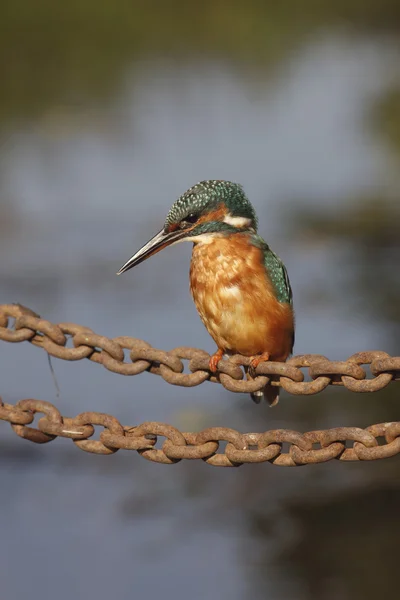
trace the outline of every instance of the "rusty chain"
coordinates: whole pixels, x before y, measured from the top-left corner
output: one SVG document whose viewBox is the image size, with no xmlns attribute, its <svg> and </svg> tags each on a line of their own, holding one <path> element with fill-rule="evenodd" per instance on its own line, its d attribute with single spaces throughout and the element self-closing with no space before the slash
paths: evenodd
<svg viewBox="0 0 400 600">
<path fill-rule="evenodd" d="M 98 454 L 113 454 L 120 449 L 133 450 L 148 460 L 164 464 L 173 464 L 183 459 L 191 460 L 200 459 L 210 465 L 228 467 L 239 466 L 244 463 L 255 463 L 268 462 L 280 466 L 297 466 L 320 463 L 335 459 L 342 461 L 376 460 L 391 457 L 400 453 L 400 422 L 382 423 L 363 429 L 355 427 L 342 427 L 305 433 L 284 429 L 272 430 L 261 433 L 242 433 L 226 427 L 212 427 L 196 433 L 182 432 L 168 424 L 156 422 L 146 422 L 134 427 L 123 426 L 115 417 L 104 413 L 92 412 L 81 413 L 74 418 L 63 417 L 55 406 L 49 402 L 25 398 L 14 405 L 3 403 L 0 397 L 0 420 L 8 421 L 16 435 L 36 443 L 47 443 L 58 437 L 70 438 L 83 451 Z M 103 427 L 98 440 L 90 439 L 95 431 L 95 426 Z M 30 427 L 37 413 L 44 415 L 37 421 L 37 427 Z M 154 448 L 160 437 L 165 438 L 161 448 Z M 282 451 L 282 446 L 285 442 L 289 447 L 288 451 Z M 220 450 L 220 442 L 227 445 Z M 384 443 L 380 445 L 377 438 L 382 439 Z"/>
<path fill-rule="evenodd" d="M 110 371 L 125 375 L 136 375 L 145 371 L 162 376 L 167 383 L 188 387 L 196 386 L 207 380 L 220 383 L 227 389 L 234 392 L 253 392 L 261 389 L 268 383 L 282 386 L 288 393 L 307 395 L 318 393 L 330 385 L 344 385 L 347 389 L 357 392 L 372 392 L 385 388 L 392 380 L 400 378 L 400 357 L 390 357 L 387 353 L 379 351 L 360 352 L 351 356 L 347 361 L 332 361 L 321 355 L 299 355 L 289 359 L 286 363 L 268 362 L 261 363 L 256 370 L 257 378 L 245 381 L 242 365 L 248 365 L 250 358 L 237 355 L 219 362 L 217 374 L 213 375 L 209 369 L 209 354 L 201 350 L 187 347 L 179 347 L 167 352 L 153 348 L 145 341 L 123 335 L 112 339 L 97 334 L 87 327 L 69 323 L 54 324 L 41 318 L 34 312 L 20 305 L 0 305 L 0 340 L 12 342 L 30 341 L 34 345 L 44 348 L 49 355 L 66 360 L 73 361 L 86 358 L 102 365 Z M 301 368 L 308 368 L 311 381 L 305 381 Z M 365 369 L 360 365 L 369 365 L 373 377 L 368 380 Z M 189 360 L 189 373 L 183 373 L 184 367 L 182 359 Z M 125 362 L 125 350 L 129 351 L 130 362 Z M 67 347 L 68 338 L 72 340 L 73 347 Z"/>
<path fill-rule="evenodd" d="M 97 334 L 87 327 L 70 323 L 54 324 L 42 318 L 31 310 L 18 304 L 0 305 L 0 340 L 11 342 L 28 342 L 42 348 L 51 356 L 70 361 L 88 359 L 115 373 L 132 376 L 147 371 L 160 376 L 170 384 L 188 387 L 197 386 L 207 380 L 220 383 L 228 390 L 234 392 L 253 392 L 264 388 L 266 384 L 279 385 L 289 393 L 297 395 L 311 395 L 321 392 L 329 385 L 341 385 L 354 392 L 373 392 L 383 389 L 392 381 L 400 379 L 400 357 L 392 357 L 383 351 L 367 351 L 354 354 L 345 361 L 331 361 L 324 356 L 307 354 L 294 356 L 285 363 L 263 362 L 257 367 L 255 379 L 245 379 L 243 367 L 249 364 L 250 358 L 238 355 L 219 361 L 217 374 L 212 374 L 209 369 L 209 354 L 202 350 L 188 347 L 181 347 L 166 351 L 156 349 L 146 342 L 137 338 L 122 336 L 111 339 Z M 367 371 L 360 365 L 368 365 L 372 376 L 367 379 Z M 188 360 L 189 373 L 185 373 L 183 360 Z M 305 381 L 303 369 L 308 369 L 309 380 Z M 125 356 L 125 351 L 129 351 L 129 361 Z M 72 340 L 72 345 L 67 345 Z"/>
</svg>

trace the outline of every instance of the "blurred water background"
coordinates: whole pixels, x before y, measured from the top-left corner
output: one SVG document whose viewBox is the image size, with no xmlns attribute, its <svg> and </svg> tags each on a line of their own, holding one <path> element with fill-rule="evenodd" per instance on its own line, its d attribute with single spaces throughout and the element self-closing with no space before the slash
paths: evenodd
<svg viewBox="0 0 400 600">
<path fill-rule="evenodd" d="M 107 336 L 133 335 L 165 350 L 185 344 L 213 351 L 213 344 L 198 317 L 188 291 L 190 245 L 176 246 L 118 279 L 114 273 L 132 253 L 158 231 L 172 202 L 199 179 L 228 179 L 242 183 L 260 217 L 260 232 L 287 264 L 294 292 L 297 321 L 296 353 L 320 353 L 339 360 L 366 348 L 399 353 L 400 296 L 399 173 L 400 147 L 400 5 L 392 0 L 246 1 L 206 0 L 198 5 L 181 1 L 124 2 L 0 0 L 0 303 L 20 302 L 55 322 L 75 321 Z M 398 458 L 367 464 L 329 464 L 286 470 L 268 464 L 216 470 L 200 462 L 163 467 L 122 451 L 109 457 L 84 454 L 65 439 L 40 447 L 15 437 L 4 422 L 1 426 L 0 571 L 3 598 L 131 598 L 145 595 L 238 600 L 246 597 L 293 600 L 396 598 L 400 492 Z M 45 354 L 28 344 L 0 345 L 2 399 L 11 403 L 30 396 L 54 402 L 65 416 L 91 410 L 113 413 L 124 425 L 157 419 L 190 431 L 217 424 L 251 432 L 280 427 L 304 430 L 342 425 L 368 426 L 372 423 L 398 419 L 394 386 L 369 397 L 335 389 L 307 399 L 282 394 L 280 403 L 273 411 L 208 383 L 187 391 L 146 373 L 134 378 L 117 376 L 89 362 L 52 361 L 62 394 L 58 399 Z"/>
</svg>

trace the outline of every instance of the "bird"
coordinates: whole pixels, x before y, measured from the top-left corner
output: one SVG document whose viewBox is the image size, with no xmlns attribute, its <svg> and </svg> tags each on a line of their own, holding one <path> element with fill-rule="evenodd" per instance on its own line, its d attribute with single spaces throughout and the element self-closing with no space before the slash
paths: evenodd
<svg viewBox="0 0 400 600">
<path fill-rule="evenodd" d="M 246 373 L 248 378 L 254 377 L 256 367 L 263 361 L 285 362 L 292 352 L 295 338 L 295 325 L 292 290 L 285 265 L 258 233 L 258 217 L 241 184 L 223 180 L 205 180 L 194 185 L 176 200 L 168 213 L 163 228 L 133 255 L 116 273 L 120 275 L 167 247 L 185 241 L 193 243 L 190 271 L 190 290 L 196 307 L 202 321 L 217 346 L 217 350 L 209 359 L 209 370 L 215 374 L 223 357 L 238 354 L 251 358 Z M 268 384 L 264 389 L 252 393 L 251 397 L 257 404 L 264 397 L 271 407 L 279 401 L 279 387 Z"/>
</svg>

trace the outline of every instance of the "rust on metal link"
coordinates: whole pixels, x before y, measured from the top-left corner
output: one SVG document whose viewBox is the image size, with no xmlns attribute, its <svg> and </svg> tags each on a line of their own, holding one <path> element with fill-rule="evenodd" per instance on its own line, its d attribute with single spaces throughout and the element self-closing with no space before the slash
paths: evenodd
<svg viewBox="0 0 400 600">
<path fill-rule="evenodd" d="M 268 383 L 280 386 L 289 393 L 297 395 L 311 395 L 321 392 L 329 385 L 341 385 L 354 392 L 374 392 L 385 388 L 390 382 L 400 379 L 400 357 L 392 357 L 382 351 L 370 351 L 354 354 L 345 361 L 331 361 L 324 356 L 307 354 L 294 356 L 285 363 L 263 362 L 257 367 L 255 379 L 246 380 L 243 367 L 249 364 L 250 358 L 236 355 L 219 363 L 219 369 L 216 374 L 209 372 L 210 355 L 202 350 L 183 346 L 169 351 L 157 350 L 143 340 L 123 335 L 112 339 L 97 334 L 88 328 L 77 324 L 67 323 L 54 324 L 42 318 L 31 310 L 18 304 L 0 305 L 0 340 L 11 342 L 28 342 L 42 348 L 51 356 L 70 361 L 87 359 L 100 364 L 112 372 L 132 376 L 147 371 L 160 376 L 168 383 L 185 387 L 197 386 L 207 380 L 222 384 L 228 391 L 245 393 L 260 390 Z M 368 377 L 364 366 L 368 366 L 372 376 Z M 188 372 L 184 372 L 185 366 L 183 360 L 188 361 Z M 305 382 L 305 372 L 309 378 Z"/>
<path fill-rule="evenodd" d="M 41 444 L 51 442 L 57 437 L 70 438 L 79 449 L 96 454 L 113 454 L 120 449 L 133 450 L 149 461 L 172 465 L 182 460 L 201 460 L 213 466 L 236 467 L 246 463 L 260 463 L 267 462 L 279 466 L 299 466 L 326 462 L 334 459 L 342 461 L 368 461 L 392 457 L 400 453 L 400 422 L 390 422 L 373 425 L 365 429 L 353 427 L 341 427 L 304 433 L 285 429 L 272 430 L 259 433 L 244 433 L 225 427 L 213 427 L 197 432 L 182 432 L 168 424 L 156 422 L 146 422 L 136 426 L 123 426 L 114 416 L 96 412 L 84 412 L 73 418 L 63 417 L 55 406 L 48 402 L 34 399 L 21 400 L 14 405 L 3 403 L 0 397 L 0 420 L 9 422 L 16 434 L 24 439 Z M 97 440 L 93 439 L 96 425 L 102 428 Z M 35 426 L 32 425 L 36 414 L 41 415 Z M 281 449 L 284 443 L 289 445 L 288 452 Z M 384 440 L 383 444 L 378 444 L 378 438 Z M 163 444 L 158 444 L 160 438 L 164 438 Z M 225 447 L 220 450 L 221 442 Z"/>
</svg>

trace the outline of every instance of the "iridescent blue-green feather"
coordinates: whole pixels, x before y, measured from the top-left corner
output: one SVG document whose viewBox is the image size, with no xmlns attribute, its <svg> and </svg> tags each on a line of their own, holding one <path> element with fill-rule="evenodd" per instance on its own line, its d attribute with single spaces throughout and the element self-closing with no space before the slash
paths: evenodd
<svg viewBox="0 0 400 600">
<path fill-rule="evenodd" d="M 277 299 L 279 302 L 292 304 L 293 299 L 292 292 L 286 268 L 285 266 L 278 256 L 267 246 L 264 250 L 264 264 L 275 290 Z"/>
<path fill-rule="evenodd" d="M 293 299 L 292 295 L 292 291 L 289 280 L 287 271 L 285 266 L 281 259 L 270 249 L 268 245 L 261 237 L 254 233 L 251 237 L 251 242 L 261 250 L 263 254 L 265 268 L 274 288 L 276 295 L 276 297 L 279 302 L 292 304 Z"/>
</svg>

